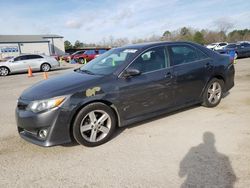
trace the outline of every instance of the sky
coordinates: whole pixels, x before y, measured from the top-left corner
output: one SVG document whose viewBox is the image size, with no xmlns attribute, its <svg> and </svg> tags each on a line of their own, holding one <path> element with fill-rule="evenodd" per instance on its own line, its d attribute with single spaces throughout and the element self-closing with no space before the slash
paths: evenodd
<svg viewBox="0 0 250 188">
<path fill-rule="evenodd" d="M 153 35 L 161 35 L 167 30 L 173 31 L 185 26 L 197 29 L 207 29 L 216 30 L 216 21 L 221 20 L 226 20 L 234 24 L 233 29 L 250 29 L 250 1 L 246 0 L 119 0 L 25 0 L 0 0 L 1 13 L 0 20 L 0 34 L 4 35 L 39 34 L 56 34 L 64 36 L 64 40 L 68 40 L 74 43 L 76 39 L 86 43 L 97 43 L 109 39 L 111 35 L 116 39 L 125 37 L 131 40 L 138 38 L 142 38 L 149 37 Z"/>
</svg>

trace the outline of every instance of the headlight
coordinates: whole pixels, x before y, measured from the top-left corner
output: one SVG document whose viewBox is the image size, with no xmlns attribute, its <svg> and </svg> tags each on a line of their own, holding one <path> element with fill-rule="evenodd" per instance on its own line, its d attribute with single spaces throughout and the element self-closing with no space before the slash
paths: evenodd
<svg viewBox="0 0 250 188">
<path fill-rule="evenodd" d="M 66 98 L 66 96 L 62 96 L 60 97 L 56 97 L 51 99 L 41 100 L 31 102 L 28 106 L 28 109 L 36 113 L 39 112 L 54 108 L 59 106 Z"/>
</svg>

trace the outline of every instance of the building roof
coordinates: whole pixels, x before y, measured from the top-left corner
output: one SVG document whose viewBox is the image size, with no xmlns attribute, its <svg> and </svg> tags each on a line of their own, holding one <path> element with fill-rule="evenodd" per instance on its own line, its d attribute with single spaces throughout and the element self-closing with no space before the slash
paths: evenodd
<svg viewBox="0 0 250 188">
<path fill-rule="evenodd" d="M 44 42 L 51 38 L 63 38 L 63 36 L 51 34 L 52 35 L 0 35 L 0 43 L 6 43 L 11 42 L 9 43 L 18 42 L 36 42 L 40 41 L 38 42 L 44 41 Z"/>
</svg>

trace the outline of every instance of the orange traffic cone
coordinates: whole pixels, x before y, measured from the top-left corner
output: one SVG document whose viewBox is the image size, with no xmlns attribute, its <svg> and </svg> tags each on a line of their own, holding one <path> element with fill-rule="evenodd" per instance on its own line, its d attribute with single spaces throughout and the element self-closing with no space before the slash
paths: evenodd
<svg viewBox="0 0 250 188">
<path fill-rule="evenodd" d="M 31 67 L 29 65 L 28 72 L 28 77 L 32 77 L 33 76 Z"/>
<path fill-rule="evenodd" d="M 48 79 L 48 74 L 49 73 L 45 72 L 43 74 L 44 79 Z"/>
</svg>

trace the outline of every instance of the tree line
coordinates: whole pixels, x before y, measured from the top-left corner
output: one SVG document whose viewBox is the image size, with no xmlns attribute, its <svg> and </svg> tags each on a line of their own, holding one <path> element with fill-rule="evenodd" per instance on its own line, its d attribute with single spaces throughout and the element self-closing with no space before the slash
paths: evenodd
<svg viewBox="0 0 250 188">
<path fill-rule="evenodd" d="M 76 40 L 74 44 L 67 40 L 64 42 L 65 46 L 65 50 L 70 49 L 79 49 L 87 47 L 115 47 L 123 45 L 133 43 L 131 44 L 137 43 L 157 41 L 190 41 L 198 43 L 204 45 L 216 42 L 229 42 L 246 41 L 250 41 L 250 29 L 236 30 L 230 31 L 232 32 L 227 32 L 230 27 L 230 25 L 221 24 L 220 30 L 216 31 L 205 29 L 199 30 L 189 27 L 183 27 L 179 29 L 172 31 L 166 30 L 161 36 L 157 35 L 153 35 L 147 38 L 139 38 L 130 40 L 127 38 L 119 38 L 115 39 L 112 35 L 108 39 L 104 38 L 101 42 L 95 43 L 86 43 Z"/>
</svg>

